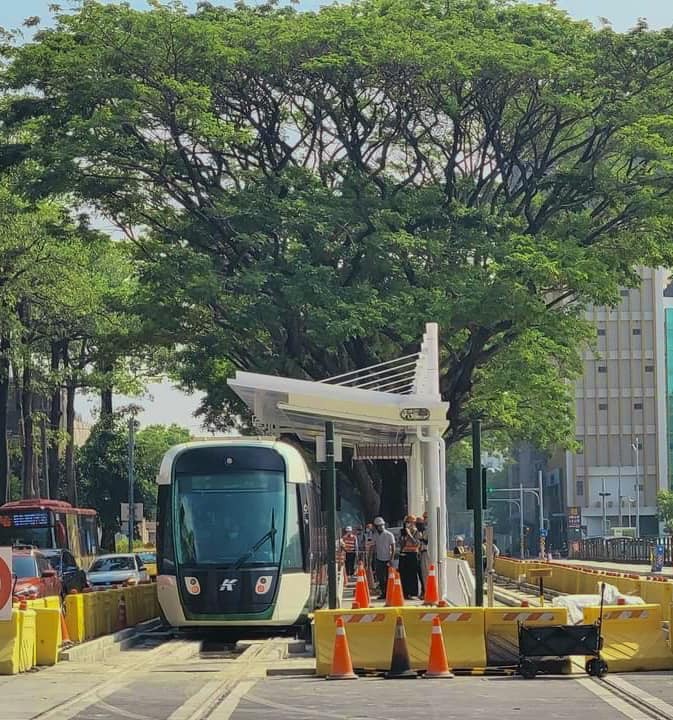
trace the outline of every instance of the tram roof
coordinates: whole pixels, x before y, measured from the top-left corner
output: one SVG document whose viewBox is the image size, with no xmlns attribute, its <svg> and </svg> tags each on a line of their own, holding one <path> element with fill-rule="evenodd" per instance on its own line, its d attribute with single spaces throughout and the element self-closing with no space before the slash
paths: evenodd
<svg viewBox="0 0 673 720">
<path fill-rule="evenodd" d="M 323 435 L 326 421 L 334 421 L 336 435 L 340 435 L 344 444 L 355 445 L 366 443 L 396 444 L 403 443 L 405 437 L 415 436 L 418 428 L 428 428 L 443 433 L 448 426 L 447 415 L 449 403 L 442 401 L 439 392 L 438 369 L 437 330 L 436 324 L 428 324 L 420 352 L 320 381 L 303 380 L 240 371 L 227 383 L 251 410 L 259 429 L 270 434 L 293 432 L 307 439 Z"/>
</svg>

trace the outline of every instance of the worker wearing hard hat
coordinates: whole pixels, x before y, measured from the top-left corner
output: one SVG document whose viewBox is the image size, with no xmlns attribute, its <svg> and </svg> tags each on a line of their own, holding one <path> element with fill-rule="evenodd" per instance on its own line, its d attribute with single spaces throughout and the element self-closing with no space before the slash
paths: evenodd
<svg viewBox="0 0 673 720">
<path fill-rule="evenodd" d="M 355 567 L 358 550 L 358 539 L 351 526 L 346 526 L 341 541 L 341 547 L 345 554 L 345 560 L 346 574 L 348 578 L 353 578 L 355 575 Z"/>
<path fill-rule="evenodd" d="M 385 528 L 385 520 L 381 517 L 375 517 L 374 522 L 375 531 L 374 538 L 374 543 L 375 571 L 377 580 L 379 585 L 380 595 L 379 599 L 385 599 L 386 591 L 388 568 L 391 564 L 395 555 L 395 538 L 393 534 Z"/>
</svg>

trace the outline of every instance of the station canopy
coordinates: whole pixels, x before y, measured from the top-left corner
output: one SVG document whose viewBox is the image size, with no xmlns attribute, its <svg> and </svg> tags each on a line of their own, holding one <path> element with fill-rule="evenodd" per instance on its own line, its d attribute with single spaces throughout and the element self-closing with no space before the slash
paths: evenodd
<svg viewBox="0 0 673 720">
<path fill-rule="evenodd" d="M 394 459 L 408 457 L 419 430 L 443 434 L 448 426 L 447 417 L 448 403 L 442 401 L 439 391 L 437 325 L 431 322 L 416 353 L 319 381 L 296 379 L 238 371 L 228 384 L 250 409 L 256 426 L 263 434 L 277 436 L 284 433 L 295 433 L 305 441 L 324 437 L 326 421 L 333 421 L 335 435 L 340 438 L 342 445 L 354 448 L 354 457 L 362 459 Z"/>
</svg>

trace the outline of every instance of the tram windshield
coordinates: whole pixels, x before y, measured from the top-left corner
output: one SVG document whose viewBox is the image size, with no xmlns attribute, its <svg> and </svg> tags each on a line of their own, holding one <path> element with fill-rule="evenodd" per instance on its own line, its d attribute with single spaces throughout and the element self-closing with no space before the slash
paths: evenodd
<svg viewBox="0 0 673 720">
<path fill-rule="evenodd" d="M 239 568 L 277 565 L 280 561 L 284 525 L 285 485 L 283 472 L 263 470 L 242 470 L 210 475 L 177 475 L 177 533 L 178 563 L 214 564 Z"/>
</svg>

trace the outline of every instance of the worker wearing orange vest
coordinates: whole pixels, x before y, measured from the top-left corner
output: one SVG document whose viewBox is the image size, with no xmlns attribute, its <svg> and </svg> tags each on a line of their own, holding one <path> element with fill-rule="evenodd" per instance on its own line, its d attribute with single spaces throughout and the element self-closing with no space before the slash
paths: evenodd
<svg viewBox="0 0 673 720">
<path fill-rule="evenodd" d="M 355 568 L 358 549 L 358 539 L 351 526 L 347 526 L 341 539 L 341 545 L 345 553 L 345 559 L 346 573 L 347 577 L 353 578 L 355 575 Z"/>
<path fill-rule="evenodd" d="M 412 515 L 408 515 L 405 519 L 405 524 L 401 532 L 400 541 L 399 571 L 404 597 L 407 599 L 418 597 L 419 593 L 418 573 L 419 571 L 419 554 L 421 543 L 418 531 L 416 527 L 416 517 Z"/>
</svg>

